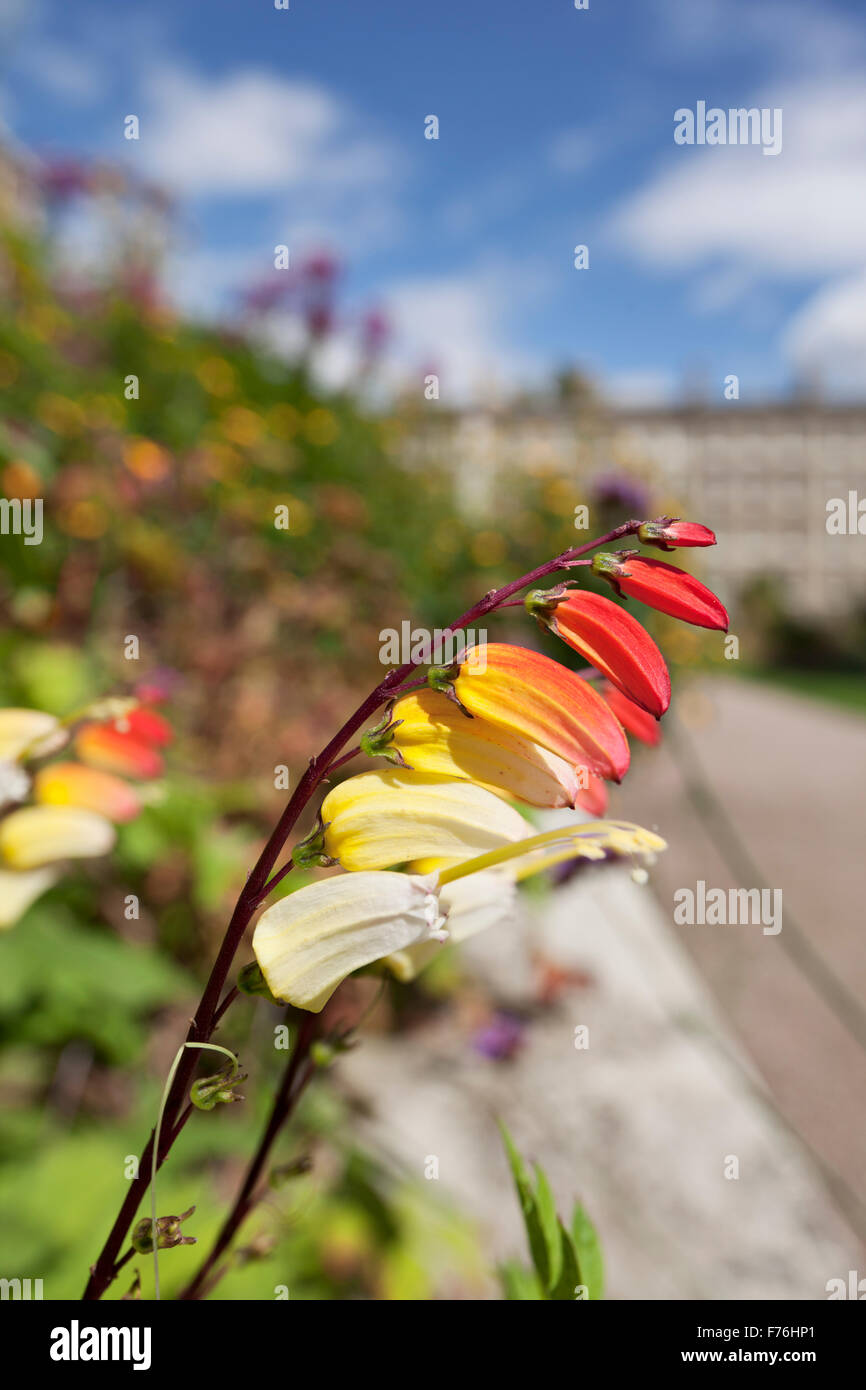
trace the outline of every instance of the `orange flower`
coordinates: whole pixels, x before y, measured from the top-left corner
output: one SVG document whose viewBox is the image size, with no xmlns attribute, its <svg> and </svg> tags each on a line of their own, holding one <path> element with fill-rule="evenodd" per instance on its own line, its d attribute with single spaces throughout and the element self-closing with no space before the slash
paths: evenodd
<svg viewBox="0 0 866 1390">
<path fill-rule="evenodd" d="M 46 766 L 37 772 L 34 781 L 35 798 L 40 804 L 80 807 L 100 813 L 112 821 L 120 823 L 132 820 L 140 811 L 141 805 L 138 795 L 128 784 L 112 774 L 72 762 L 61 762 Z"/>
<path fill-rule="evenodd" d="M 669 673 L 661 652 L 644 627 L 623 608 L 607 598 L 589 591 L 569 591 L 562 588 L 548 591 L 535 590 L 526 597 L 526 610 L 582 655 L 628 697 L 658 719 L 668 709 L 671 693 Z"/>
<path fill-rule="evenodd" d="M 450 668 L 434 668 L 430 674 L 431 683 L 440 688 L 450 684 L 463 709 L 520 737 L 534 741 L 575 767 L 586 767 L 589 772 L 619 782 L 629 766 L 629 750 L 623 731 L 607 704 L 587 682 L 549 658 L 531 650 L 507 644 L 486 644 L 471 649 L 452 677 Z"/>
<path fill-rule="evenodd" d="M 85 763 L 102 771 L 140 779 L 151 779 L 161 775 L 163 768 L 162 758 L 148 743 L 120 730 L 113 724 L 88 724 L 81 728 L 75 738 L 75 750 Z"/>
<path fill-rule="evenodd" d="M 408 694 L 395 704 L 379 747 L 375 745 L 376 730 L 368 738 L 366 751 L 398 754 L 408 767 L 422 773 L 467 779 L 500 795 L 538 806 L 559 807 L 585 805 L 581 782 L 573 766 L 531 741 L 480 718 L 467 718 L 453 701 L 434 690 L 424 689 Z"/>
</svg>

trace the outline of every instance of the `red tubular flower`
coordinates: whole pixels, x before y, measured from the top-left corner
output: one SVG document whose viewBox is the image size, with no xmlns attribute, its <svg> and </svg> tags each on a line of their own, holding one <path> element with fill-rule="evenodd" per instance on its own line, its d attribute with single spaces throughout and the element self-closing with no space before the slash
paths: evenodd
<svg viewBox="0 0 866 1390">
<path fill-rule="evenodd" d="M 574 766 L 585 766 L 592 774 L 620 782 L 629 765 L 629 750 L 623 731 L 607 704 L 587 682 L 549 658 L 531 650 L 507 644 L 487 644 L 471 649 L 453 677 L 453 689 L 460 703 L 468 712 L 541 745 Z M 440 674 L 432 670 L 430 675 L 435 681 Z"/>
<path fill-rule="evenodd" d="M 657 746 L 661 740 L 661 731 L 659 723 L 614 686 L 607 683 L 601 693 L 626 731 L 638 740 L 651 746 Z"/>
<path fill-rule="evenodd" d="M 94 724 L 82 726 L 75 738 L 75 750 L 83 762 L 102 771 L 140 779 L 152 779 L 160 776 L 163 769 L 162 757 L 147 742 L 119 729 L 113 724 Z"/>
<path fill-rule="evenodd" d="M 692 575 L 665 562 L 643 556 L 621 552 L 597 554 L 593 561 L 592 570 L 612 582 L 617 591 L 641 601 L 654 609 L 697 626 L 727 631 L 729 623 L 728 614 L 718 598 Z"/>
<path fill-rule="evenodd" d="M 697 523 L 681 521 L 677 519 L 663 519 L 659 521 L 644 522 L 638 530 L 638 539 L 645 544 L 653 545 L 667 552 L 678 547 L 704 547 L 716 544 L 716 536 L 709 528 Z"/>
<path fill-rule="evenodd" d="M 163 747 L 173 740 L 173 731 L 170 725 L 161 715 L 150 709 L 142 706 L 134 709 L 117 721 L 116 728 L 145 743 Z"/>
<path fill-rule="evenodd" d="M 597 776 L 590 774 L 587 787 L 578 791 L 574 803 L 594 818 L 603 818 L 606 814 L 608 803 L 608 791 L 605 782 Z"/>
<path fill-rule="evenodd" d="M 656 718 L 661 717 L 669 706 L 671 693 L 669 673 L 661 652 L 644 627 L 623 608 L 605 597 L 588 591 L 568 592 L 564 598 L 557 597 L 559 590 L 532 592 L 526 599 L 527 610 L 569 645 L 584 656 L 630 699 Z"/>
</svg>

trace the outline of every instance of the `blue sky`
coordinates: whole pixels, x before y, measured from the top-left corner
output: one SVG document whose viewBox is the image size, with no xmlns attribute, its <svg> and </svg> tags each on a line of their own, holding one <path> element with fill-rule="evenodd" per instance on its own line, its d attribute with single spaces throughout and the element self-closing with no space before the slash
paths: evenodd
<svg viewBox="0 0 866 1390">
<path fill-rule="evenodd" d="M 298 253 L 326 243 L 344 260 L 345 327 L 335 332 L 323 369 L 337 381 L 353 355 L 352 319 L 369 306 L 384 306 L 393 324 L 388 369 L 395 379 L 433 363 L 441 372 L 444 398 L 462 399 L 537 383 L 562 364 L 582 365 L 613 397 L 632 402 L 671 400 L 692 382 L 720 400 L 725 374 L 737 373 L 743 402 L 786 393 L 805 375 L 836 395 L 866 395 L 866 17 L 857 0 L 590 0 L 589 11 L 577 11 L 569 0 L 291 0 L 289 11 L 275 11 L 271 0 L 124 1 L 0 0 L 3 63 L 0 111 L 8 134 L 37 152 L 96 154 L 120 161 L 177 191 L 184 211 L 169 271 L 175 295 L 198 312 L 219 312 L 237 286 L 268 272 L 277 242 Z M 782 108 L 783 144 L 775 158 L 755 146 L 676 146 L 673 111 L 701 101 L 709 106 Z M 123 116 L 140 116 L 140 141 L 122 139 Z M 573 269 L 573 246 L 589 245 L 589 270 Z M 438 115 L 440 139 L 424 140 L 424 118 Z"/>
</svg>

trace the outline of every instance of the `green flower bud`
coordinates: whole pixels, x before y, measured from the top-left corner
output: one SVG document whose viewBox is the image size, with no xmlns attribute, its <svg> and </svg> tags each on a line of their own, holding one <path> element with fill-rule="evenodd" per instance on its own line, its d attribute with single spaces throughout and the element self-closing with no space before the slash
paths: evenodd
<svg viewBox="0 0 866 1390">
<path fill-rule="evenodd" d="M 196 1244 L 196 1238 L 182 1235 L 181 1224 L 196 1211 L 194 1205 L 179 1216 L 168 1216 L 157 1218 L 155 1224 L 157 1249 L 168 1249 L 180 1245 Z M 142 1254 L 151 1254 L 154 1248 L 153 1231 L 154 1224 L 150 1218 L 143 1218 L 134 1228 L 131 1239 L 131 1243 L 136 1252 Z"/>
<path fill-rule="evenodd" d="M 309 1172 L 312 1167 L 312 1157 L 308 1155 L 303 1155 L 290 1162 L 277 1166 L 270 1171 L 268 1180 L 271 1187 L 277 1189 L 283 1186 L 285 1182 Z"/>
<path fill-rule="evenodd" d="M 237 980 L 237 986 L 240 992 L 250 996 L 261 996 L 277 1006 L 281 1001 L 276 1000 L 265 981 L 263 974 L 257 962 L 252 961 L 240 971 Z"/>
<path fill-rule="evenodd" d="M 235 1063 L 227 1062 L 218 1073 L 196 1080 L 190 1088 L 190 1101 L 199 1109 L 209 1111 L 219 1104 L 236 1102 L 245 1099 L 242 1095 L 236 1094 L 233 1088 L 247 1079 L 247 1074 L 240 1074 Z"/>
</svg>

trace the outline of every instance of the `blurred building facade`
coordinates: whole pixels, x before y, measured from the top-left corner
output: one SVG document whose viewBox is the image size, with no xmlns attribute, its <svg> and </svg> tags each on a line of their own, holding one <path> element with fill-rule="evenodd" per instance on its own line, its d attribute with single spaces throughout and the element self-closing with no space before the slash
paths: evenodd
<svg viewBox="0 0 866 1390">
<path fill-rule="evenodd" d="M 575 480 L 575 501 L 589 503 L 592 480 L 608 471 L 625 471 L 648 483 L 657 505 L 713 526 L 720 544 L 702 556 L 702 575 L 728 599 L 752 579 L 771 572 L 781 578 L 792 610 L 815 616 L 841 612 L 866 598 L 866 534 L 857 534 L 857 502 L 866 500 L 866 407 L 803 402 L 751 407 L 732 402 L 720 408 L 702 406 L 616 411 L 589 403 L 581 409 L 523 407 L 438 414 L 421 421 L 409 436 L 408 458 L 419 464 L 447 462 L 452 469 L 461 510 L 481 520 L 495 515 L 497 495 L 516 471 L 548 468 Z M 841 535 L 828 528 L 828 508 L 835 498 L 853 515 L 853 528 Z"/>
</svg>

